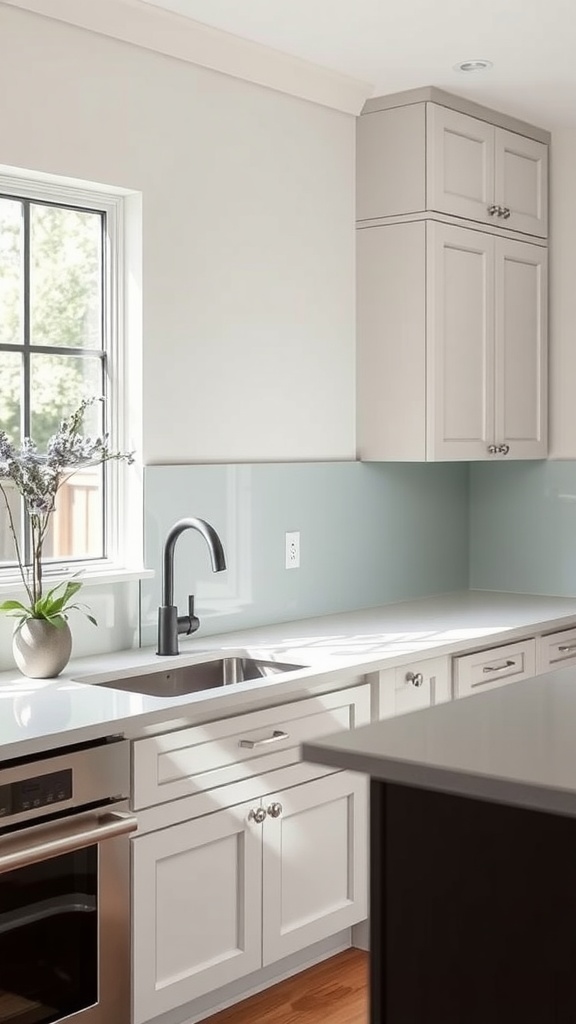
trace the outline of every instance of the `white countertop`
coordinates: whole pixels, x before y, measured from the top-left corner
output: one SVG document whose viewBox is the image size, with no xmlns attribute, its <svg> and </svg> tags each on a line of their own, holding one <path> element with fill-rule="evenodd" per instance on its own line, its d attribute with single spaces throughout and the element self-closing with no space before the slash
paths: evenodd
<svg viewBox="0 0 576 1024">
<path fill-rule="evenodd" d="M 306 760 L 369 774 L 374 779 L 572 816 L 576 815 L 576 668 L 567 668 L 529 680 L 513 683 L 494 691 L 411 714 L 381 721 L 345 733 L 304 744 L 303 755 Z"/>
<path fill-rule="evenodd" d="M 261 704 L 281 702 L 323 688 L 336 688 L 357 675 L 408 662 L 411 658 L 453 653 L 508 641 L 530 632 L 568 628 L 576 619 L 576 599 L 468 591 L 364 610 L 269 626 L 211 637 L 196 636 L 180 640 L 180 657 L 158 659 L 152 647 L 72 661 L 64 674 L 54 680 L 29 680 L 16 670 L 0 673 L 0 746 L 2 760 L 119 732 L 132 736 L 141 735 L 157 723 L 170 723 L 170 728 L 249 710 Z M 151 697 L 86 683 L 85 679 L 101 680 L 172 667 L 234 653 L 304 665 L 303 669 L 281 675 L 277 680 L 265 679 L 173 698 Z"/>
</svg>

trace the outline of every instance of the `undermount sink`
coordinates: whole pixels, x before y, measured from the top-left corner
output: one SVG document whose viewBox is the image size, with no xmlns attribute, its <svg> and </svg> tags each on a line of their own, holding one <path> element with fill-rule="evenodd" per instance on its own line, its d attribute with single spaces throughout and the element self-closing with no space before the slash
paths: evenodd
<svg viewBox="0 0 576 1024">
<path fill-rule="evenodd" d="M 175 697 L 206 690 L 233 685 L 240 682 L 274 677 L 280 674 L 300 669 L 305 666 L 241 657 L 226 657 L 226 658 L 172 668 L 103 681 L 95 684 L 154 697 Z"/>
</svg>

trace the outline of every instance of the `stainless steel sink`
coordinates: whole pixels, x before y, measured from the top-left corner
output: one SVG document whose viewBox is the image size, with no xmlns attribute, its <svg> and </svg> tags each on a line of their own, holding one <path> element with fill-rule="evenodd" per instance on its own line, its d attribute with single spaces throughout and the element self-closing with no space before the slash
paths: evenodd
<svg viewBox="0 0 576 1024">
<path fill-rule="evenodd" d="M 96 684 L 116 689 L 157 697 L 176 697 L 195 692 L 233 685 L 239 682 L 275 677 L 279 674 L 297 670 L 305 666 L 239 657 L 228 657 L 222 659 L 145 673 L 103 681 Z"/>
</svg>

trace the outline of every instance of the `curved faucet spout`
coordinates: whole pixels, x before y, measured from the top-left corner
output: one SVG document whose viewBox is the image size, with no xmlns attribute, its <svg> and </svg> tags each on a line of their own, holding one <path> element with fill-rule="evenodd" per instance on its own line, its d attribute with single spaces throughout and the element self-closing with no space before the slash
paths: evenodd
<svg viewBox="0 0 576 1024">
<path fill-rule="evenodd" d="M 199 518 L 191 517 L 180 520 L 172 527 L 167 536 L 164 548 L 163 577 L 163 606 L 173 605 L 174 585 L 174 554 L 176 542 L 179 536 L 188 529 L 196 530 L 204 537 L 209 549 L 213 572 L 219 572 L 226 569 L 225 557 L 221 541 L 215 529 L 207 522 Z"/>
<path fill-rule="evenodd" d="M 188 616 L 178 616 L 178 610 L 174 603 L 174 556 L 176 542 L 181 533 L 188 529 L 195 530 L 202 535 L 209 549 L 213 572 L 219 572 L 226 569 L 225 557 L 221 541 L 215 529 L 204 520 L 193 517 L 179 520 L 170 530 L 165 541 L 163 563 L 163 591 L 162 604 L 158 611 L 158 655 L 178 655 L 178 634 L 182 632 L 193 633 L 200 625 L 198 618 L 194 614 L 194 598 L 190 594 Z"/>
</svg>

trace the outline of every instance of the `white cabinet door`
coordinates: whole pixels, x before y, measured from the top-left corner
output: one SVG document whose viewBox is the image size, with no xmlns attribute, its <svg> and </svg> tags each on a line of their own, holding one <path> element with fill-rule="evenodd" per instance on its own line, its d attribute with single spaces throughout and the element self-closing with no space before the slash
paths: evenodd
<svg viewBox="0 0 576 1024">
<path fill-rule="evenodd" d="M 367 912 L 367 800 L 368 780 L 364 776 L 346 772 L 338 773 L 276 794 L 262 801 L 267 813 L 263 834 L 263 963 L 269 964 L 366 918 Z"/>
<path fill-rule="evenodd" d="M 428 423 L 427 452 L 430 459 L 486 460 L 491 458 L 532 459 L 547 456 L 547 253 L 544 247 L 449 225 L 432 223 L 428 227 L 428 304 L 427 365 Z"/>
<path fill-rule="evenodd" d="M 501 222 L 504 227 L 537 236 L 546 237 L 548 232 L 547 217 L 548 173 L 548 147 L 540 142 L 503 129 L 495 129 L 495 201 L 506 209 L 506 213 Z"/>
<path fill-rule="evenodd" d="M 494 421 L 494 278 L 493 267 L 495 239 L 493 235 L 438 223 L 429 223 L 427 233 L 428 300 L 427 371 L 428 421 L 427 454 L 429 459 L 477 460 L 486 458 L 493 439 Z"/>
<path fill-rule="evenodd" d="M 140 1024 L 261 967 L 261 871 L 262 825 L 249 820 L 249 812 L 260 805 L 257 801 L 229 808 L 133 840 L 133 950 L 134 1022 Z"/>
<path fill-rule="evenodd" d="M 429 143 L 427 150 L 427 209 L 491 224 L 532 235 L 547 237 L 548 148 L 545 144 L 470 116 L 429 102 L 427 106 L 427 130 Z"/>
<path fill-rule="evenodd" d="M 498 238 L 495 247 L 495 424 L 494 437 L 497 444 L 509 447 L 509 458 L 545 458 L 547 450 L 547 251 L 539 245 Z"/>
<path fill-rule="evenodd" d="M 488 211 L 494 204 L 494 125 L 433 103 L 427 103 L 427 161 L 428 209 L 483 222 L 492 222 L 499 219 Z"/>
</svg>

